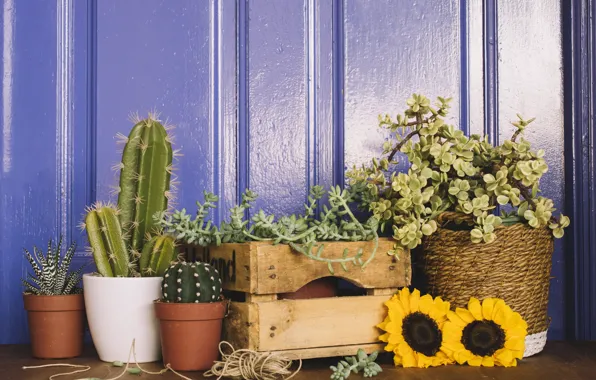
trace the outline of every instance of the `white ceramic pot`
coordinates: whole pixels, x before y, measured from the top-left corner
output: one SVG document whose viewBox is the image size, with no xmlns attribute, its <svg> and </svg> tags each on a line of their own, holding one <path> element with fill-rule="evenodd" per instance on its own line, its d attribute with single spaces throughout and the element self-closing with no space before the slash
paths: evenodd
<svg viewBox="0 0 596 380">
<path fill-rule="evenodd" d="M 161 357 L 161 344 L 159 332 L 159 322 L 155 315 L 153 301 L 161 297 L 161 277 L 124 278 L 106 277 L 90 274 L 84 274 L 83 280 L 85 304 L 88 322 L 92 339 L 100 360 L 107 362 L 120 361 L 127 363 L 133 339 L 135 340 L 136 362 L 141 363 L 159 361 Z M 131 354 L 129 362 L 134 363 L 134 358 Z"/>
</svg>

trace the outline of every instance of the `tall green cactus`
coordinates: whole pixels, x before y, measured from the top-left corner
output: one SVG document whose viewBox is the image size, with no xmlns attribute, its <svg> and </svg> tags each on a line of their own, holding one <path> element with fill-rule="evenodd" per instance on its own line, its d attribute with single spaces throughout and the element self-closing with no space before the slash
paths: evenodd
<svg viewBox="0 0 596 380">
<path fill-rule="evenodd" d="M 166 271 L 163 277 L 162 286 L 162 299 L 164 302 L 185 303 L 193 303 L 216 302 L 220 300 L 221 292 L 221 279 L 217 270 L 208 264 L 204 263 L 192 263 L 180 262 L 170 266 Z"/>
<path fill-rule="evenodd" d="M 118 217 L 118 210 L 112 206 L 98 203 L 88 210 L 84 223 L 94 259 L 99 273 L 105 277 L 128 277 L 130 264 L 129 255 L 122 235 L 120 223 Z"/>
<path fill-rule="evenodd" d="M 121 211 L 119 216 L 124 232 L 125 244 L 134 252 L 141 252 L 147 235 L 153 232 L 154 223 L 153 216 L 156 212 L 162 212 L 167 209 L 168 202 L 170 195 L 170 183 L 173 154 L 170 137 L 166 129 L 160 122 L 150 115 L 147 119 L 138 121 L 134 126 L 125 142 L 120 165 L 120 176 L 118 200 L 118 207 Z"/>
<path fill-rule="evenodd" d="M 142 276 L 163 276 L 168 267 L 177 259 L 177 250 L 174 237 L 169 235 L 156 235 L 144 245 L 140 260 L 140 272 Z"/>
</svg>

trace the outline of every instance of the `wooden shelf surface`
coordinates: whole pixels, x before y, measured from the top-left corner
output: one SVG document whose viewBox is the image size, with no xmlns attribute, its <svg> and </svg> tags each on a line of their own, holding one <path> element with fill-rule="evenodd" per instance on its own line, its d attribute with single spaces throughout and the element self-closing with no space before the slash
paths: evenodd
<svg viewBox="0 0 596 380">
<path fill-rule="evenodd" d="M 374 379 L 380 380 L 389 379 L 412 380 L 471 380 L 479 379 L 502 380 L 513 379 L 534 380 L 581 380 L 596 379 L 596 342 L 563 342 L 549 341 L 544 351 L 536 356 L 525 359 L 515 368 L 480 368 L 455 365 L 428 369 L 413 369 L 393 368 L 390 357 L 381 357 L 381 363 L 384 371 Z M 53 373 L 68 372 L 67 368 L 22 369 L 23 366 L 31 366 L 61 362 L 65 363 L 89 365 L 93 368 L 87 372 L 59 378 L 66 380 L 89 377 L 107 378 L 116 376 L 122 370 L 100 361 L 95 354 L 92 346 L 87 346 L 82 357 L 68 360 L 38 360 L 30 357 L 28 345 L 6 345 L 0 347 L 0 379 L 5 380 L 39 380 L 48 379 Z M 329 365 L 336 364 L 336 358 L 304 360 L 301 372 L 293 379 L 300 380 L 328 380 L 330 375 Z M 122 376 L 121 380 L 132 379 L 145 379 L 176 380 L 180 378 L 170 372 L 160 376 L 143 375 L 142 377 L 131 375 Z M 141 364 L 146 369 L 155 371 L 163 368 L 160 363 Z M 206 379 L 200 372 L 183 373 L 193 379 Z M 352 374 L 348 380 L 365 379 L 359 374 Z M 207 379 L 217 379 L 213 377 Z"/>
</svg>

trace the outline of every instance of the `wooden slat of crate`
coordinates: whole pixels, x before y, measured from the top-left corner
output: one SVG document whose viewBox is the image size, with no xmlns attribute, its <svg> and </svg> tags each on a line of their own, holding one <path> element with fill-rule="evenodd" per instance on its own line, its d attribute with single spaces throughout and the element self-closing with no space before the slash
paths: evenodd
<svg viewBox="0 0 596 380">
<path fill-rule="evenodd" d="M 371 351 L 382 346 L 378 339 L 381 332 L 375 326 L 383 320 L 387 312 L 383 304 L 391 295 L 369 296 L 340 297 L 300 300 L 283 300 L 254 303 L 231 302 L 229 316 L 224 321 L 224 339 L 230 342 L 236 349 L 245 348 L 257 351 L 290 351 L 303 358 L 314 357 L 335 356 L 334 353 L 348 351 L 352 356 L 354 347 L 368 347 Z"/>
<path fill-rule="evenodd" d="M 342 356 L 355 356 L 359 348 L 369 354 L 375 351 L 383 352 L 384 350 L 385 343 L 375 343 L 377 344 L 353 345 L 341 346 L 323 347 L 304 349 L 284 350 L 268 351 L 270 352 L 274 352 L 286 355 L 291 358 L 296 357 L 303 359 L 320 358 Z"/>
<path fill-rule="evenodd" d="M 200 253 L 196 259 L 210 263 L 218 268 L 223 282 L 223 289 L 254 294 L 269 294 L 294 292 L 312 280 L 330 275 L 326 262 L 314 260 L 292 250 L 289 245 L 282 244 L 274 245 L 268 242 L 251 242 L 240 244 L 225 244 L 209 247 Z M 398 258 L 386 254 L 393 247 L 394 241 L 388 238 L 380 238 L 375 258 L 363 270 L 349 263 L 348 271 L 344 271 L 339 264 L 334 264 L 335 276 L 343 278 L 363 288 L 393 288 L 405 286 L 410 282 L 410 258 L 409 251 Z M 352 256 L 361 247 L 364 251 L 363 260 L 367 259 L 372 251 L 374 241 L 364 242 L 323 242 L 324 248 L 322 255 L 329 258 L 341 258 L 345 248 Z"/>
</svg>

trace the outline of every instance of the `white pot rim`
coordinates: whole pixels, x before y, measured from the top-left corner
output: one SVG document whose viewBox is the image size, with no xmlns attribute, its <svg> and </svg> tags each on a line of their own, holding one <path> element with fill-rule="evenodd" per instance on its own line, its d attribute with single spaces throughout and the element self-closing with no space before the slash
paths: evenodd
<svg viewBox="0 0 596 380">
<path fill-rule="evenodd" d="M 134 281 L 161 281 L 162 277 L 158 276 L 144 277 L 104 277 L 97 273 L 87 273 L 83 275 L 83 278 L 94 281 L 129 281 L 127 282 Z"/>
</svg>

